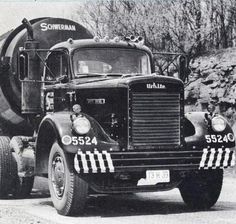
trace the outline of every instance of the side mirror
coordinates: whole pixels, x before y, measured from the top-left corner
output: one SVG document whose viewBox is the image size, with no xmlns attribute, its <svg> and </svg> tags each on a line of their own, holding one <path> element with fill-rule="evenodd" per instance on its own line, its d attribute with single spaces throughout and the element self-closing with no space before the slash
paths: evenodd
<svg viewBox="0 0 236 224">
<path fill-rule="evenodd" d="M 23 80 L 28 77 L 28 57 L 27 53 L 23 52 L 25 53 L 20 53 L 18 56 L 18 69 L 19 79 L 22 80 Z"/>
<path fill-rule="evenodd" d="M 189 71 L 188 68 L 187 61 L 187 57 L 183 55 L 179 56 L 179 77 L 184 83 L 187 80 Z"/>
</svg>

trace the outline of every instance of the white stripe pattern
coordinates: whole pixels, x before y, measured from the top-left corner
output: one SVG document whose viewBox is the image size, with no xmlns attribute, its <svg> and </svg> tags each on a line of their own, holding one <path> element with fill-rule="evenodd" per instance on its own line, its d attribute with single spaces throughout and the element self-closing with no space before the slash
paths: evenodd
<svg viewBox="0 0 236 224">
<path fill-rule="evenodd" d="M 106 156 L 106 159 L 108 163 L 108 165 L 110 172 L 114 172 L 114 167 L 112 161 L 111 156 L 108 152 L 107 154 L 107 151 L 103 151 L 102 153 Z"/>
<path fill-rule="evenodd" d="M 79 174 L 81 170 L 80 171 L 79 162 L 77 157 L 77 153 L 74 158 L 74 165 L 75 169 Z"/>
<path fill-rule="evenodd" d="M 225 156 L 223 164 L 223 167 L 228 167 L 228 163 L 230 151 L 229 148 L 226 148 L 225 151 Z"/>
<path fill-rule="evenodd" d="M 74 159 L 74 166 L 75 170 L 79 173 L 89 173 L 90 171 L 93 173 L 98 173 L 99 167 L 101 173 L 110 172 L 115 172 L 115 167 L 114 169 L 113 162 L 111 156 L 111 154 L 106 151 L 102 151 L 102 153 L 101 153 L 96 149 L 95 148 L 94 152 L 89 151 L 83 152 L 79 150 L 75 156 Z M 107 161 L 108 169 L 106 168 L 105 163 Z M 98 163 L 96 163 L 96 158 L 97 156 Z M 104 158 L 103 159 L 103 154 L 106 157 Z M 90 167 L 89 168 L 89 163 L 92 166 Z"/>
<path fill-rule="evenodd" d="M 86 154 L 89 155 L 89 161 L 90 159 L 92 169 L 92 173 L 97 173 L 97 168 L 96 163 L 94 158 L 94 154 L 93 154 L 89 151 L 87 151 Z"/>
<path fill-rule="evenodd" d="M 199 165 L 199 169 L 206 169 L 213 168 L 211 169 L 222 168 L 226 168 L 229 166 L 235 166 L 236 160 L 235 156 L 235 152 L 233 152 L 228 148 L 223 149 L 221 148 L 218 149 L 212 148 L 209 150 L 205 148 L 204 147 L 202 157 Z M 207 160 L 207 156 L 210 152 L 208 163 Z M 216 160 L 215 164 L 213 164 L 214 160 Z M 232 153 L 232 156 L 229 155 Z M 223 161 L 223 165 L 222 163 Z"/>
<path fill-rule="evenodd" d="M 100 153 L 96 150 L 95 152 L 94 150 L 94 154 L 96 154 L 98 158 L 99 163 L 101 171 L 101 173 L 105 173 L 106 171 L 105 165 L 102 157 L 102 154 Z"/>
<path fill-rule="evenodd" d="M 223 151 L 222 148 L 219 148 L 218 151 L 217 159 L 215 165 L 215 167 L 220 167 L 220 162 L 222 158 Z"/>
<path fill-rule="evenodd" d="M 209 149 L 205 148 L 203 149 L 203 153 L 199 168 L 203 168 L 204 167 L 207 156 L 208 150 Z"/>
<path fill-rule="evenodd" d="M 216 151 L 215 152 L 215 148 L 213 148 L 209 151 L 211 152 L 207 166 L 208 167 L 212 167 L 213 165 L 214 156 Z"/>
<path fill-rule="evenodd" d="M 78 154 L 79 155 L 80 155 L 82 163 L 83 168 L 83 172 L 86 173 L 90 172 L 89 171 L 89 170 L 86 158 L 85 154 L 83 152 L 79 151 Z"/>
<path fill-rule="evenodd" d="M 233 152 L 232 157 L 232 159 L 230 165 L 231 167 L 235 166 L 235 160 L 236 160 L 235 156 L 235 152 Z"/>
</svg>

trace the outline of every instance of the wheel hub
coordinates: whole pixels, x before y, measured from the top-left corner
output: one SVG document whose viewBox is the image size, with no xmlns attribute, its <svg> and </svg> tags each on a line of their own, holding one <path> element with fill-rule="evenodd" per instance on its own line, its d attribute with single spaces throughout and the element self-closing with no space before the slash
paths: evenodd
<svg viewBox="0 0 236 224">
<path fill-rule="evenodd" d="M 65 184 L 65 168 L 63 159 L 60 155 L 56 155 L 53 160 L 52 165 L 52 182 L 53 188 L 55 193 L 58 198 L 62 198 L 63 194 L 64 194 Z"/>
</svg>

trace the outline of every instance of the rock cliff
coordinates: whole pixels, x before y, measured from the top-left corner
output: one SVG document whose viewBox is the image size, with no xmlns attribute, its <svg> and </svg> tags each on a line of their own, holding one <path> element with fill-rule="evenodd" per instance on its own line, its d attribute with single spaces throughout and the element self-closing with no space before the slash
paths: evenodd
<svg viewBox="0 0 236 224">
<path fill-rule="evenodd" d="M 186 85 L 185 89 L 186 111 L 203 111 L 207 110 L 207 108 L 221 114 L 226 117 L 232 126 L 236 135 L 236 48 L 231 48 L 212 53 L 208 55 L 203 56 L 196 59 L 190 63 L 191 73 L 189 79 L 189 81 Z"/>
</svg>

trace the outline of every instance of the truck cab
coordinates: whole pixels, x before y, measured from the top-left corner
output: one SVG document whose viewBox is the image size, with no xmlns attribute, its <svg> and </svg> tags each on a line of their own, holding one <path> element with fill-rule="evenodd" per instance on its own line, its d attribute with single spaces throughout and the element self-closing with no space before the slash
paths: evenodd
<svg viewBox="0 0 236 224">
<path fill-rule="evenodd" d="M 184 113 L 184 79 L 168 77 L 155 72 L 155 65 L 152 52 L 146 47 L 141 39 L 133 37 L 122 39 L 116 37 L 112 39 L 95 37 L 91 38 L 74 39 L 70 37 L 63 41 L 59 41 L 47 49 L 40 49 L 36 38 L 28 38 L 18 55 L 18 63 L 23 63 L 19 68 L 19 78 L 21 85 L 21 115 L 25 120 L 30 122 L 33 132 L 30 136 L 11 136 L 11 141 L 0 137 L 0 148 L 13 151 L 15 164 L 24 164 L 18 165 L 11 182 L 20 177 L 23 184 L 17 184 L 16 196 L 30 194 L 32 178 L 36 175 L 48 177 L 50 193 L 53 203 L 59 214 L 66 215 L 81 214 L 86 207 L 87 198 L 92 193 L 101 194 L 110 194 L 169 190 L 175 188 L 179 189 L 185 203 L 193 208 L 204 209 L 212 207 L 216 202 L 220 194 L 223 180 L 223 169 L 235 166 L 235 140 L 233 132 L 227 121 L 221 115 L 210 112 L 200 112 Z M 71 26 L 47 25 L 42 21 L 37 26 L 50 29 L 75 29 Z M 187 77 L 181 68 L 185 61 L 180 56 L 179 77 Z M 0 192 L 4 195 L 11 193 L 4 188 L 0 186 Z M 30 25 L 26 21 L 25 26 L 32 37 Z M 27 60 L 20 60 L 24 54 Z"/>
</svg>

